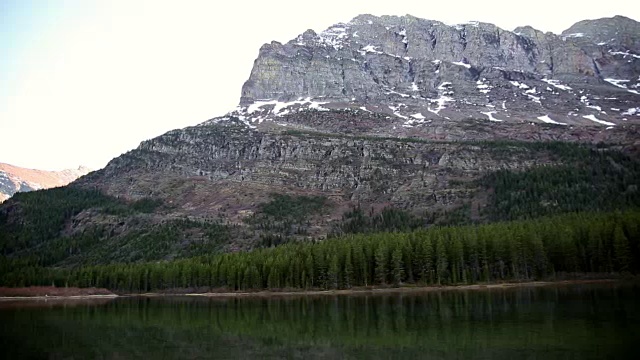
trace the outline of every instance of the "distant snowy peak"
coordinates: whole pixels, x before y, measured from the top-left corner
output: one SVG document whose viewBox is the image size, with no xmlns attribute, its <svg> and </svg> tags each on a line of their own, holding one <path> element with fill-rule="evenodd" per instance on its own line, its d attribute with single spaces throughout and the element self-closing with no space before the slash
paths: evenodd
<svg viewBox="0 0 640 360">
<path fill-rule="evenodd" d="M 17 192 L 25 192 L 61 186 L 65 185 L 90 172 L 89 168 L 81 166 L 76 169 L 68 169 L 60 171 L 49 171 L 23 168 L 4 163 L 0 163 L 0 203 L 9 198 Z"/>
</svg>

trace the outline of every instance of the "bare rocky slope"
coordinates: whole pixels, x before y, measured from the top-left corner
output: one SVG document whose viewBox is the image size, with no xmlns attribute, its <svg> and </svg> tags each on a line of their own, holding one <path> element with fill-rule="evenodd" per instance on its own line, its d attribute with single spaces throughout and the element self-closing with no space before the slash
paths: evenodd
<svg viewBox="0 0 640 360">
<path fill-rule="evenodd" d="M 23 168 L 4 163 L 0 163 L 0 202 L 3 202 L 17 192 L 23 192 L 67 185 L 81 176 L 86 175 L 91 170 L 82 166 L 76 169 L 68 169 L 60 171 L 49 171 Z"/>
<path fill-rule="evenodd" d="M 107 166 L 72 183 L 75 189 L 95 189 L 129 203 L 150 198 L 162 205 L 147 212 L 122 216 L 90 208 L 78 210 L 66 220 L 61 236 L 77 236 L 99 226 L 98 236 L 113 249 L 126 252 L 127 236 L 145 227 L 163 226 L 179 220 L 224 224 L 229 230 L 221 247 L 228 251 L 258 246 L 266 237 L 323 238 L 345 224 L 344 214 L 358 207 L 373 215 L 385 208 L 401 209 L 427 222 L 447 222 L 459 215 L 470 221 L 490 221 L 501 198 L 515 212 L 533 207 L 549 210 L 596 209 L 610 199 L 624 199 L 619 203 L 637 205 L 637 154 L 640 147 L 640 24 L 623 16 L 579 22 L 559 36 L 524 27 L 511 32 L 486 23 L 470 23 L 451 26 L 410 16 L 401 17 L 361 15 L 347 23 L 337 24 L 318 34 L 310 29 L 284 45 L 276 42 L 264 45 L 242 90 L 239 106 L 228 114 L 142 142 L 139 147 L 111 161 Z M 206 237 L 206 232 L 183 221 L 173 247 L 158 256 L 171 256 Z M 0 210 L 10 224 L 23 213 L 18 200 Z M 547 187 L 530 191 L 521 187 L 538 177 Z M 517 174 L 533 171 L 535 176 L 521 180 Z M 528 203 L 515 210 L 514 204 L 526 197 Z M 583 207 L 569 205 L 578 197 Z"/>
</svg>

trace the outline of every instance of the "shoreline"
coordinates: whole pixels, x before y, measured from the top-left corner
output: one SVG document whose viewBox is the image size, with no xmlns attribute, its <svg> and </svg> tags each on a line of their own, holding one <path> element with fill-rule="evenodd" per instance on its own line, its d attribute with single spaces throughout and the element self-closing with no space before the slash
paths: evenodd
<svg viewBox="0 0 640 360">
<path fill-rule="evenodd" d="M 601 283 L 614 283 L 624 281 L 619 279 L 599 279 L 595 280 L 574 280 L 552 281 L 538 281 L 515 283 L 478 284 L 466 285 L 428 286 L 408 286 L 377 288 L 361 288 L 329 290 L 273 291 L 247 292 L 193 293 L 179 295 L 173 294 L 167 295 L 169 296 L 219 297 L 261 297 L 294 296 L 359 295 L 403 293 L 418 293 L 427 292 L 477 290 L 487 290 L 504 289 L 526 287 L 538 287 L 560 285 L 571 285 Z M 160 293 L 159 296 L 167 296 Z"/>
<path fill-rule="evenodd" d="M 529 287 L 564 286 L 568 285 L 591 284 L 610 284 L 624 282 L 627 280 L 611 278 L 612 279 L 569 280 L 517 282 L 463 285 L 431 286 L 411 286 L 389 287 L 356 288 L 348 289 L 320 290 L 279 291 L 267 290 L 250 292 L 242 291 L 215 292 L 197 293 L 151 293 L 131 294 L 121 295 L 121 297 L 192 297 L 215 298 L 261 297 L 282 297 L 351 295 L 361 295 L 403 293 L 413 293 L 464 290 L 477 290 L 475 291 Z"/>
<path fill-rule="evenodd" d="M 607 279 L 594 279 L 547 281 L 513 282 L 465 285 L 423 286 L 380 287 L 324 290 L 285 290 L 281 291 L 267 290 L 250 292 L 244 291 L 211 292 L 197 293 L 193 292 L 187 293 L 170 293 L 156 292 L 136 294 L 132 293 L 119 295 L 115 294 L 72 295 L 40 296 L 0 296 L 0 301 L 31 300 L 72 300 L 111 299 L 127 297 L 189 297 L 212 298 L 239 298 L 262 297 L 293 297 L 316 296 L 355 295 L 387 294 L 400 293 L 414 293 L 448 291 L 461 291 L 470 290 L 475 291 L 505 289 L 532 287 L 543 287 L 588 284 L 610 284 L 624 282 L 629 280 L 615 278 Z"/>
<path fill-rule="evenodd" d="M 98 299 L 108 299 L 120 297 L 119 295 L 115 294 L 109 295 L 80 295 L 58 296 L 40 296 L 42 295 L 34 296 L 0 296 L 0 301 L 19 300 L 46 300 L 44 301 L 53 300 L 61 300 Z"/>
</svg>

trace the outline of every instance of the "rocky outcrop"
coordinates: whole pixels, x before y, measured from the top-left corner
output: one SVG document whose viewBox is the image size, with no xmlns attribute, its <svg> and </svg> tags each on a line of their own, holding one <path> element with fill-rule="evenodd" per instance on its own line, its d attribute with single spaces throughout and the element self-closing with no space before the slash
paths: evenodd
<svg viewBox="0 0 640 360">
<path fill-rule="evenodd" d="M 88 168 L 81 166 L 76 169 L 68 169 L 60 171 L 49 171 L 23 168 L 4 163 L 0 163 L 0 202 L 4 201 L 17 192 L 23 192 L 49 188 L 54 187 L 63 186 L 90 172 Z"/>
<path fill-rule="evenodd" d="M 639 22 L 623 17 L 582 21 L 561 34 L 544 33 L 530 27 L 522 27 L 510 32 L 491 24 L 475 22 L 450 26 L 440 22 L 408 16 L 381 16 L 361 15 L 346 23 L 337 24 L 318 34 L 310 29 L 284 45 L 275 41 L 262 47 L 249 78 L 243 86 L 240 104 L 234 115 L 246 118 L 252 124 L 276 118 L 302 108 L 361 108 L 395 118 L 398 126 L 411 127 L 433 126 L 433 122 L 474 118 L 497 122 L 528 122 L 590 126 L 613 126 L 640 121 L 640 45 L 638 41 Z"/>
<path fill-rule="evenodd" d="M 210 204 L 228 190 L 236 195 L 265 192 L 298 192 L 333 196 L 341 203 L 384 203 L 405 208 L 431 209 L 447 207 L 469 197 L 475 185 L 466 186 L 485 174 L 501 169 L 524 169 L 535 165 L 558 164 L 558 159 L 544 151 L 531 152 L 521 145 L 499 146 L 492 142 L 455 140 L 449 141 L 435 141 L 419 139 L 348 136 L 325 133 L 284 132 L 278 133 L 253 130 L 241 125 L 216 124 L 171 131 L 157 138 L 143 142 L 138 148 L 112 161 L 103 169 L 83 178 L 78 184 L 85 186 L 97 186 L 111 194 L 132 199 L 155 197 L 172 201 L 179 208 L 191 208 L 193 201 Z M 238 212 L 247 210 L 259 202 L 258 197 L 236 197 L 223 199 L 237 207 Z M 198 206 L 192 215 L 203 216 L 219 216 L 219 206 Z M 202 184 L 208 190 L 186 196 L 194 187 L 182 188 L 180 184 L 185 181 Z M 538 131 L 539 139 L 544 139 L 546 129 L 533 127 L 532 132 Z M 597 133 L 577 132 L 583 138 L 596 138 Z M 601 133 L 612 137 L 619 139 L 615 130 Z M 566 140 L 582 140 L 578 137 Z"/>
</svg>

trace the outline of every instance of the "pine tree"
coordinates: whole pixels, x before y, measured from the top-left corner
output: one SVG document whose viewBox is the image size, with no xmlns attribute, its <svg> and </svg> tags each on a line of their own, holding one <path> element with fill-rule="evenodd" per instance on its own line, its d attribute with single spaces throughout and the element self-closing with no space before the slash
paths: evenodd
<svg viewBox="0 0 640 360">
<path fill-rule="evenodd" d="M 615 258 L 616 265 L 617 271 L 622 272 L 627 272 L 631 271 L 632 259 L 629 243 L 624 233 L 620 224 L 616 224 L 614 231 L 613 238 L 613 242 Z"/>
<path fill-rule="evenodd" d="M 352 259 L 351 250 L 350 246 L 347 245 L 345 250 L 346 252 L 345 260 L 344 265 L 344 278 L 343 282 L 345 288 L 351 288 L 354 283 L 354 275 Z"/>
<path fill-rule="evenodd" d="M 402 252 L 400 248 L 396 247 L 393 252 L 391 258 L 392 268 L 391 270 L 393 279 L 393 283 L 396 287 L 401 284 L 405 274 L 404 269 L 402 258 Z"/>
<path fill-rule="evenodd" d="M 375 252 L 375 277 L 376 283 L 384 285 L 387 281 L 386 282 L 387 274 L 387 263 L 386 244 L 380 243 L 377 248 Z"/>
<path fill-rule="evenodd" d="M 436 237 L 436 251 L 435 249 L 436 257 L 436 273 L 437 281 L 438 285 L 448 281 L 448 264 L 447 253 L 444 242 L 442 234 L 438 234 Z"/>
</svg>

